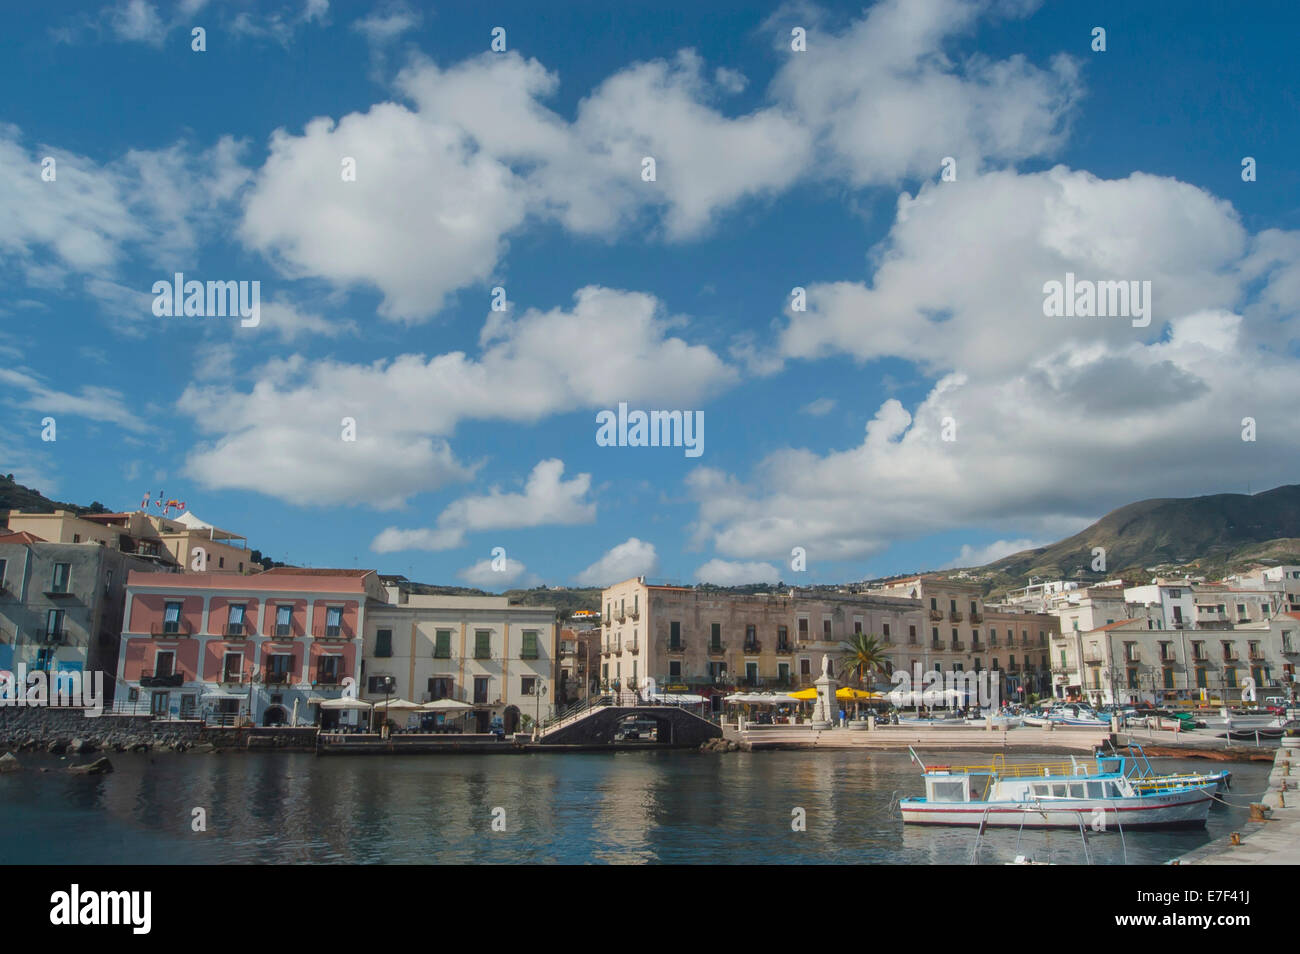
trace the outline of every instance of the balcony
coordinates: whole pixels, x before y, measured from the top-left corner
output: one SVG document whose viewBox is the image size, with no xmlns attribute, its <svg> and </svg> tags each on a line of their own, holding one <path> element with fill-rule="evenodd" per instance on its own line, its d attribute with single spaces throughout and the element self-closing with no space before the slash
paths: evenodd
<svg viewBox="0 0 1300 954">
<path fill-rule="evenodd" d="M 268 685 L 288 685 L 292 680 L 292 675 L 288 672 L 267 671 L 264 675 L 264 682 Z"/>
<path fill-rule="evenodd" d="M 1251 649 L 1249 652 L 1249 659 L 1252 661 L 1262 661 L 1266 658 L 1260 649 Z"/>
<path fill-rule="evenodd" d="M 954 651 L 964 651 L 964 643 L 960 640 L 951 640 L 951 649 Z"/>
<path fill-rule="evenodd" d="M 615 618 L 618 623 L 624 623 L 627 619 L 627 614 L 621 611 Z"/>
<path fill-rule="evenodd" d="M 930 648 L 934 651 L 940 651 L 944 648 L 944 644 L 941 641 L 936 639 L 937 640 L 932 640 Z"/>
<path fill-rule="evenodd" d="M 41 633 L 40 643 L 44 645 L 64 645 L 67 633 L 64 629 L 58 631 Z"/>
<path fill-rule="evenodd" d="M 1102 656 L 1098 654 L 1085 654 L 1083 662 L 1088 665 L 1101 665 L 1104 661 Z"/>
<path fill-rule="evenodd" d="M 779 655 L 792 655 L 794 650 L 792 643 L 778 641 L 775 652 Z"/>
<path fill-rule="evenodd" d="M 635 655 L 639 654 L 639 641 L 634 641 L 626 647 L 631 654 Z M 536 656 L 532 657 L 536 659 Z"/>
<path fill-rule="evenodd" d="M 150 631 L 151 636 L 187 636 L 193 634 L 193 626 L 187 619 L 168 622 L 151 624 Z"/>
<path fill-rule="evenodd" d="M 312 633 L 315 639 L 328 640 L 349 640 L 354 638 L 354 634 L 350 631 L 340 626 L 326 626 L 323 630 Z"/>
<path fill-rule="evenodd" d="M 971 645 L 971 652 L 980 652 L 985 651 L 986 645 L 977 641 L 973 641 Z"/>
<path fill-rule="evenodd" d="M 245 673 L 228 671 L 221 675 L 220 682 L 223 685 L 241 685 L 248 681 Z"/>
<path fill-rule="evenodd" d="M 241 637 L 253 635 L 252 626 L 248 622 L 236 623 L 228 623 L 225 628 L 224 635 L 230 637 Z"/>
<path fill-rule="evenodd" d="M 950 620 L 954 622 L 961 622 L 964 618 L 963 612 L 958 610 L 952 610 L 949 614 Z"/>
<path fill-rule="evenodd" d="M 675 654 L 680 654 L 686 652 L 686 643 L 683 639 L 676 642 L 670 642 L 667 648 L 667 652 Z"/>
<path fill-rule="evenodd" d="M 978 624 L 983 622 L 983 616 L 982 612 L 976 612 L 978 611 L 970 613 L 970 620 L 972 624 Z"/>
<path fill-rule="evenodd" d="M 61 587 L 52 587 L 43 591 L 43 595 L 52 598 L 74 597 L 76 595 L 65 585 Z"/>
<path fill-rule="evenodd" d="M 342 676 L 337 672 L 326 672 L 318 671 L 315 676 L 313 685 L 326 686 L 338 686 L 341 682 Z"/>
<path fill-rule="evenodd" d="M 943 615 L 942 611 L 935 609 L 929 609 L 929 617 L 931 621 L 940 621 L 943 619 Z"/>
<path fill-rule="evenodd" d="M 138 684 L 143 688 L 171 688 L 183 686 L 185 680 L 184 673 L 180 672 L 159 673 L 155 672 L 142 672 Z"/>
<path fill-rule="evenodd" d="M 635 621 L 639 620 L 640 616 L 638 609 L 634 608 L 628 615 L 631 620 Z"/>
<path fill-rule="evenodd" d="M 743 652 L 746 654 L 757 654 L 761 652 L 762 643 L 758 640 L 746 640 L 743 645 Z"/>
<path fill-rule="evenodd" d="M 710 656 L 721 656 L 725 654 L 726 648 L 726 642 L 719 642 L 718 644 L 710 643 L 707 649 L 707 654 Z"/>
</svg>

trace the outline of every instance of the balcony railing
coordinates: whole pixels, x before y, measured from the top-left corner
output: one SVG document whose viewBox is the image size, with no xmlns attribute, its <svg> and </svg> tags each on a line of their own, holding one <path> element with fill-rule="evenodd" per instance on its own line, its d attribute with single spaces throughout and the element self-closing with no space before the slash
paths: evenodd
<svg viewBox="0 0 1300 954">
<path fill-rule="evenodd" d="M 943 619 L 943 615 L 942 611 L 935 609 L 929 609 L 929 617 L 931 621 L 940 621 Z"/>
<path fill-rule="evenodd" d="M 163 673 L 151 672 L 142 672 L 139 681 L 141 687 L 148 688 L 181 687 L 185 681 L 184 673 L 180 671 Z"/>
<path fill-rule="evenodd" d="M 264 680 L 267 685 L 282 685 L 289 684 L 292 680 L 292 674 L 288 672 L 267 671 L 264 675 Z"/>
<path fill-rule="evenodd" d="M 746 640 L 743 645 L 743 651 L 747 654 L 756 654 L 761 652 L 762 642 L 756 639 L 754 640 Z"/>
<path fill-rule="evenodd" d="M 228 622 L 225 628 L 224 635 L 240 637 L 247 635 L 253 635 L 251 624 L 246 622 L 233 623 Z"/>
<path fill-rule="evenodd" d="M 326 672 L 318 671 L 315 675 L 314 684 L 324 686 L 334 686 L 340 684 L 342 677 L 340 673 L 336 672 Z"/>
<path fill-rule="evenodd" d="M 961 622 L 964 618 L 963 612 L 959 610 L 951 610 L 948 617 L 954 622 Z"/>
<path fill-rule="evenodd" d="M 775 650 L 778 655 L 789 655 L 793 653 L 793 645 L 789 642 L 784 642 L 778 641 Z"/>
<path fill-rule="evenodd" d="M 971 645 L 971 652 L 980 652 L 984 650 L 985 644 L 981 643 L 977 641 L 973 641 Z"/>
<path fill-rule="evenodd" d="M 314 638 L 319 639 L 331 640 L 336 639 L 344 640 L 356 638 L 354 633 L 348 629 L 341 626 L 326 626 L 321 630 L 313 633 Z"/>
<path fill-rule="evenodd" d="M 970 621 L 974 624 L 982 623 L 983 619 L 983 614 L 980 612 L 972 612 L 970 615 Z"/>
<path fill-rule="evenodd" d="M 951 649 L 954 651 L 964 651 L 964 643 L 960 640 L 951 640 Z"/>
<path fill-rule="evenodd" d="M 187 620 L 174 621 L 152 624 L 150 628 L 151 636 L 184 636 L 191 635 L 193 631 L 192 623 Z"/>
<path fill-rule="evenodd" d="M 220 681 L 223 684 L 240 685 L 248 681 L 246 674 L 239 672 L 234 672 L 228 671 L 222 674 Z"/>
<path fill-rule="evenodd" d="M 709 655 L 724 655 L 726 648 L 726 642 L 716 644 L 712 643 L 708 644 L 707 653 Z"/>
<path fill-rule="evenodd" d="M 686 643 L 683 639 L 676 642 L 670 642 L 667 648 L 667 652 L 672 653 L 684 653 L 686 648 Z"/>
</svg>

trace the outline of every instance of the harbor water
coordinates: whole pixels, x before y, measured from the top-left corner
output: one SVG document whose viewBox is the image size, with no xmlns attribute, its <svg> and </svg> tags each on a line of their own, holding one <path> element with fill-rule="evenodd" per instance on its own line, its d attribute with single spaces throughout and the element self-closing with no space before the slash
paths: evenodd
<svg viewBox="0 0 1300 954">
<path fill-rule="evenodd" d="M 973 829 L 905 827 L 890 805 L 895 796 L 922 795 L 921 776 L 906 754 L 852 751 L 782 751 L 715 755 L 684 751 L 462 756 L 351 756 L 327 758 L 276 753 L 113 755 L 114 773 L 87 777 L 67 773 L 68 759 L 23 755 L 24 771 L 0 776 L 0 798 L 8 836 L 0 842 L 0 864 L 442 863 L 785 863 L 968 864 L 977 839 Z M 1239 827 L 1267 782 L 1268 763 L 1215 763 L 1161 758 L 1152 762 L 1159 772 L 1233 770 L 1233 787 L 1224 797 L 1236 806 L 1214 805 L 1207 830 L 1088 833 L 1086 854 L 1092 864 L 1160 864 Z M 1084 840 L 1078 831 L 1024 832 L 1003 829 L 985 832 L 979 840 L 979 863 L 1000 864 L 1021 853 L 1041 862 L 1085 863 Z M 977 763 L 988 756 L 928 754 L 938 761 Z"/>
</svg>

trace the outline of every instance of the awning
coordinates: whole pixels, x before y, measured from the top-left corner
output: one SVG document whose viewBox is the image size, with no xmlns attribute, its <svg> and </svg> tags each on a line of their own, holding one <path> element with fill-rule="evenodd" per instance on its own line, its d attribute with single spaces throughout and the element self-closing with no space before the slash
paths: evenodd
<svg viewBox="0 0 1300 954">
<path fill-rule="evenodd" d="M 691 694 L 678 694 L 652 693 L 647 696 L 649 701 L 669 704 L 684 705 L 695 705 L 707 702 L 707 698 L 703 696 Z"/>
<path fill-rule="evenodd" d="M 725 697 L 724 701 L 730 703 L 738 703 L 764 705 L 785 705 L 792 704 L 791 698 L 787 695 L 782 695 L 763 693 L 734 693 Z"/>
<path fill-rule="evenodd" d="M 427 703 L 420 707 L 423 711 L 442 711 L 446 712 L 470 710 L 474 707 L 470 704 L 444 698 Z"/>
<path fill-rule="evenodd" d="M 320 703 L 321 708 L 327 710 L 370 710 L 372 707 L 370 703 L 359 699 L 343 697 L 342 698 L 332 699 Z"/>
</svg>

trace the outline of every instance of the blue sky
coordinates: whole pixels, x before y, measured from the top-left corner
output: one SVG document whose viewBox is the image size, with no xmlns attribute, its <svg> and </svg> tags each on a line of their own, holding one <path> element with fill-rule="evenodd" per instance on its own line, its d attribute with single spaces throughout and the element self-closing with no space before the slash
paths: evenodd
<svg viewBox="0 0 1300 954">
<path fill-rule="evenodd" d="M 1145 497 L 1256 491 L 1295 480 L 1300 224 L 1294 5 L 1051 3 L 938 0 L 860 4 L 527 4 L 121 2 L 15 8 L 0 44 L 0 276 L 7 293 L 0 302 L 0 469 L 58 498 L 128 509 L 159 489 L 278 559 L 318 566 L 370 566 L 428 581 L 486 586 L 609 582 L 638 573 L 677 580 L 827 582 L 979 562 L 1072 533 L 1111 508 Z M 1042 286 L 1070 272 L 1093 281 L 1151 281 L 1152 322 L 1044 316 Z M 151 287 L 179 270 L 196 280 L 260 281 L 261 322 L 153 315 Z M 703 411 L 705 450 L 597 446 L 595 415 L 622 402 L 634 409 Z M 506 288 L 507 311 L 489 310 L 495 286 Z M 356 419 L 356 441 L 342 441 L 341 418 Z M 44 417 L 56 418 L 57 441 L 41 440 Z M 191 28 L 205 29 L 206 51 L 191 50 Z M 642 180 L 643 157 L 656 159 L 656 181 Z M 792 310 L 794 287 L 806 288 L 807 310 Z M 355 182 L 340 175 L 343 157 L 357 160 Z M 499 25 L 506 51 L 488 49 Z"/>
</svg>

